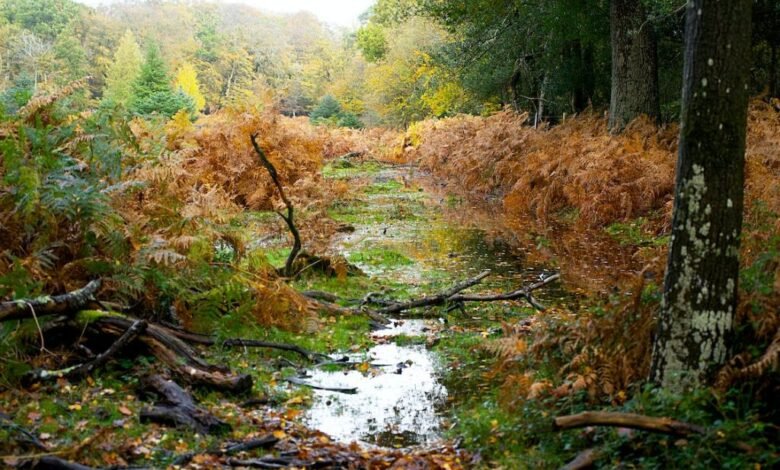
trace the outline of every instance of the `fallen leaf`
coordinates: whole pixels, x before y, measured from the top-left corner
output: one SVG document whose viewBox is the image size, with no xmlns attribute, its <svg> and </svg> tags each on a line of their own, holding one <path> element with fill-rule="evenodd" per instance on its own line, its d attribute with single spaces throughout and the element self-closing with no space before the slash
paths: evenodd
<svg viewBox="0 0 780 470">
<path fill-rule="evenodd" d="M 131 416 L 133 413 L 130 409 L 123 405 L 118 408 L 118 411 L 122 414 L 126 416 Z"/>
</svg>

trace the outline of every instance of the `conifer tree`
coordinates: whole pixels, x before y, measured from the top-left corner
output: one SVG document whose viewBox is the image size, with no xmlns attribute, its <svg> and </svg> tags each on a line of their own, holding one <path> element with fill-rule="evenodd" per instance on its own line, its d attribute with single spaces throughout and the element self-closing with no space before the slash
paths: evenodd
<svg viewBox="0 0 780 470">
<path fill-rule="evenodd" d="M 139 47 L 132 32 L 128 29 L 122 38 L 106 77 L 106 88 L 104 94 L 104 99 L 109 99 L 119 104 L 126 105 L 128 104 L 133 95 L 133 86 L 140 73 L 142 61 L 142 55 Z"/>
<path fill-rule="evenodd" d="M 147 49 L 144 62 L 142 66 L 138 77 L 133 85 L 133 98 L 131 104 L 131 110 L 137 114 L 148 115 L 158 113 L 169 118 L 184 108 L 191 112 L 195 112 L 195 106 L 192 99 L 181 91 L 174 91 L 169 78 L 166 67 L 157 45 L 152 44 Z"/>
<path fill-rule="evenodd" d="M 197 73 L 194 67 L 190 63 L 186 62 L 179 68 L 176 75 L 175 88 L 190 97 L 194 103 L 196 111 L 200 111 L 205 107 L 206 101 L 200 90 Z"/>
</svg>

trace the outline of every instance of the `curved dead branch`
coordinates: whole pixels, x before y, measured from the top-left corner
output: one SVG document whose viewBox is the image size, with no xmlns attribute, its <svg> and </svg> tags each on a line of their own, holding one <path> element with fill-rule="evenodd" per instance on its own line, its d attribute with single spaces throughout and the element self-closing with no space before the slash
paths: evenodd
<svg viewBox="0 0 780 470">
<path fill-rule="evenodd" d="M 4 302 L 0 302 L 0 322 L 10 320 L 15 320 L 31 318 L 38 316 L 69 313 L 74 313 L 82 309 L 91 301 L 101 286 L 102 280 L 98 279 L 90 282 L 82 288 L 64 294 L 52 296 L 45 296 L 33 299 L 23 299 Z"/>
</svg>

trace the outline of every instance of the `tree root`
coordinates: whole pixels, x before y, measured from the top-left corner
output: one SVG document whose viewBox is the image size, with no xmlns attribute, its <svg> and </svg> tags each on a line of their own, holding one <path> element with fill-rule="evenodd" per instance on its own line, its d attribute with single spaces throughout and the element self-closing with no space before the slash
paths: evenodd
<svg viewBox="0 0 780 470">
<path fill-rule="evenodd" d="M 223 456 L 236 454 L 242 452 L 246 452 L 260 448 L 271 448 L 280 440 L 274 436 L 269 434 L 260 438 L 227 446 L 223 448 L 208 450 L 204 452 L 189 452 L 178 457 L 173 461 L 173 465 L 186 465 L 197 455 L 205 455 Z"/>
<path fill-rule="evenodd" d="M 162 397 L 164 402 L 143 410 L 139 413 L 141 422 L 152 422 L 166 424 L 181 427 L 191 428 L 196 432 L 203 434 L 221 434 L 230 430 L 231 426 L 213 415 L 206 410 L 197 406 L 192 397 L 177 384 L 158 375 L 147 377 L 143 382 L 144 389 L 150 390 Z"/>
</svg>

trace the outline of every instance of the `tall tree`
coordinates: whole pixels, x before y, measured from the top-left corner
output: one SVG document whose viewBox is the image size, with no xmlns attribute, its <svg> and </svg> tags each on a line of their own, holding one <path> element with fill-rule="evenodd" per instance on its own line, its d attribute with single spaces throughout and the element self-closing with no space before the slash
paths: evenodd
<svg viewBox="0 0 780 470">
<path fill-rule="evenodd" d="M 131 108 L 133 112 L 144 115 L 155 113 L 168 117 L 172 116 L 183 109 L 195 112 L 193 100 L 182 92 L 176 92 L 171 85 L 165 64 L 163 60 L 158 46 L 152 44 L 147 49 L 143 64 L 137 80 L 133 83 L 133 96 L 131 100 Z"/>
<path fill-rule="evenodd" d="M 176 74 L 175 87 L 192 99 L 195 106 L 195 109 L 199 111 L 203 109 L 205 105 L 205 99 L 200 90 L 197 73 L 193 66 L 189 63 L 185 62 L 179 69 Z"/>
<path fill-rule="evenodd" d="M 612 52 L 611 93 L 609 119 L 609 129 L 613 132 L 619 132 L 629 122 L 643 113 L 654 118 L 660 114 L 656 37 L 640 0 L 611 0 L 610 9 L 611 48 Z"/>
<path fill-rule="evenodd" d="M 750 58 L 751 0 L 689 0 L 686 16 L 684 70 L 681 123 L 672 237 L 664 288 L 664 297 L 654 345 L 650 379 L 667 388 L 678 391 L 690 386 L 696 387 L 706 382 L 714 367 L 723 364 L 728 356 L 736 306 L 739 265 L 738 259 L 743 209 L 744 162 Z"/>
<path fill-rule="evenodd" d="M 132 32 L 128 29 L 124 34 L 120 42 L 114 57 L 114 61 L 109 68 L 106 77 L 106 88 L 104 94 L 105 98 L 110 99 L 119 104 L 126 105 L 128 104 L 133 94 L 133 86 L 140 73 L 142 61 L 142 55 L 139 47 Z"/>
</svg>

